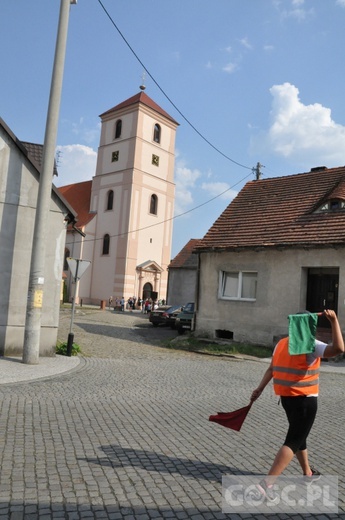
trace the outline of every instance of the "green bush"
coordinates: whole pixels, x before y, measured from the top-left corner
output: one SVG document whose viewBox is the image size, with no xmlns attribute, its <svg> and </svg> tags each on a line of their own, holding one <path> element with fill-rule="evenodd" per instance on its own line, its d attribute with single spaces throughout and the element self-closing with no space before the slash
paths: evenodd
<svg viewBox="0 0 345 520">
<path fill-rule="evenodd" d="M 59 342 L 56 346 L 56 354 L 67 356 L 67 342 Z M 73 342 L 72 347 L 71 355 L 74 356 L 79 355 L 77 354 L 81 353 L 81 349 L 79 345 Z"/>
</svg>

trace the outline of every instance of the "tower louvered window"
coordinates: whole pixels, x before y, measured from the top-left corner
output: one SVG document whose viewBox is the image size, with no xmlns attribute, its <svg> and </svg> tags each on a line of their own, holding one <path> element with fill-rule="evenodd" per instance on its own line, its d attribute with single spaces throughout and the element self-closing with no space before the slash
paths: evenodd
<svg viewBox="0 0 345 520">
<path fill-rule="evenodd" d="M 160 125 L 156 123 L 154 127 L 154 133 L 153 140 L 158 143 L 160 143 L 161 137 L 161 129 Z"/>
<path fill-rule="evenodd" d="M 104 255 L 108 255 L 110 250 L 110 236 L 109 234 L 105 234 L 103 238 L 103 243 L 102 254 Z"/>
<path fill-rule="evenodd" d="M 157 195 L 153 194 L 151 195 L 150 206 L 150 213 L 156 215 L 157 215 L 158 203 L 158 199 Z"/>
</svg>

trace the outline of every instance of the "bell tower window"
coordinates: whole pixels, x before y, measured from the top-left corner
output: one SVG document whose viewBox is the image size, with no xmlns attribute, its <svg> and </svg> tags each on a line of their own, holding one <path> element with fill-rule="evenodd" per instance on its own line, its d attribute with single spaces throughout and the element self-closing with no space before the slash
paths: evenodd
<svg viewBox="0 0 345 520">
<path fill-rule="evenodd" d="M 150 214 L 158 215 L 157 214 L 158 204 L 158 199 L 157 195 L 153 194 L 151 195 L 150 204 Z"/>
<path fill-rule="evenodd" d="M 115 127 L 115 139 L 117 139 L 121 137 L 122 127 L 122 120 L 120 119 L 118 120 L 117 121 Z"/>
<path fill-rule="evenodd" d="M 63 271 L 64 269 L 64 271 L 68 271 L 69 266 L 67 261 L 67 258 L 71 257 L 70 256 L 70 250 L 67 248 L 65 248 L 64 263 Z"/>
<path fill-rule="evenodd" d="M 110 236 L 109 234 L 105 234 L 103 238 L 103 242 L 102 255 L 109 255 L 110 245 Z"/>
<path fill-rule="evenodd" d="M 107 196 L 107 205 L 106 209 L 108 210 L 112 210 L 113 208 L 114 193 L 113 190 L 109 190 Z"/>
<path fill-rule="evenodd" d="M 154 127 L 154 133 L 153 138 L 154 142 L 159 143 L 160 143 L 161 137 L 161 129 L 160 125 L 156 123 Z"/>
</svg>

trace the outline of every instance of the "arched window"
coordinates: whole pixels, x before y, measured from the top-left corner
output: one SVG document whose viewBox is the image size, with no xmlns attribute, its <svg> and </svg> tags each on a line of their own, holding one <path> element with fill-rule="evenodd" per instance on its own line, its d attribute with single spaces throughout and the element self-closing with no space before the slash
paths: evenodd
<svg viewBox="0 0 345 520">
<path fill-rule="evenodd" d="M 67 248 L 65 248 L 64 263 L 64 265 L 63 270 L 66 271 L 69 269 L 69 264 L 68 266 L 67 258 L 71 257 L 70 256 L 70 250 Z"/>
<path fill-rule="evenodd" d="M 153 140 L 158 143 L 160 143 L 161 137 L 161 129 L 160 125 L 156 123 L 154 127 L 154 131 Z"/>
<path fill-rule="evenodd" d="M 103 246 L 102 253 L 103 255 L 107 255 L 109 254 L 110 246 L 110 236 L 109 234 L 105 234 L 103 238 Z"/>
<path fill-rule="evenodd" d="M 119 138 L 121 136 L 122 126 L 122 120 L 120 119 L 116 122 L 115 133 L 115 139 Z"/>
<path fill-rule="evenodd" d="M 158 202 L 158 198 L 157 195 L 153 194 L 151 195 L 150 204 L 150 213 L 156 215 L 157 215 Z"/>
<path fill-rule="evenodd" d="M 106 209 L 108 210 L 112 210 L 113 208 L 114 193 L 113 190 L 109 190 L 107 196 L 107 204 Z"/>
</svg>

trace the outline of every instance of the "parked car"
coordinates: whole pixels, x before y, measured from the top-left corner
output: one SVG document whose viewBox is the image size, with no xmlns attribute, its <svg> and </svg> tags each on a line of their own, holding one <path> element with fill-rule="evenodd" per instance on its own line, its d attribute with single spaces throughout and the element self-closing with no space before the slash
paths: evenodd
<svg viewBox="0 0 345 520">
<path fill-rule="evenodd" d="M 167 324 L 165 323 L 166 317 L 165 319 L 164 313 L 168 311 L 171 307 L 170 305 L 165 305 L 152 310 L 149 315 L 149 320 L 152 324 L 152 325 L 156 327 L 161 324 Z"/>
<path fill-rule="evenodd" d="M 173 329 L 175 328 L 175 323 L 177 315 L 183 310 L 183 306 L 179 305 L 181 306 L 173 306 L 164 313 L 165 320 L 165 324 Z"/>
<path fill-rule="evenodd" d="M 178 331 L 179 334 L 183 334 L 187 330 L 192 330 L 194 324 L 195 306 L 194 302 L 188 302 L 184 307 L 182 311 L 177 316 L 175 322 L 175 327 Z"/>
</svg>

